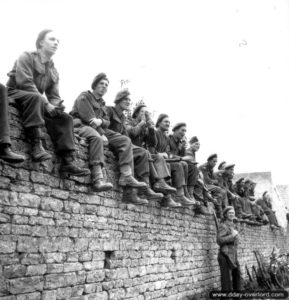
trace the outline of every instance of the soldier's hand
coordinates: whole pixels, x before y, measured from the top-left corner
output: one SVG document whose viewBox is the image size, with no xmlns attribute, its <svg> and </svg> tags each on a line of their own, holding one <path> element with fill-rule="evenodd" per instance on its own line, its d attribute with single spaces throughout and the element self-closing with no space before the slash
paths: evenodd
<svg viewBox="0 0 289 300">
<path fill-rule="evenodd" d="M 101 126 L 102 122 L 102 120 L 97 118 L 94 118 L 92 121 L 96 126 L 97 127 Z"/>
<path fill-rule="evenodd" d="M 109 143 L 107 137 L 104 135 L 101 136 L 101 137 L 103 141 L 103 143 L 104 145 L 108 145 Z"/>
<path fill-rule="evenodd" d="M 235 237 L 240 233 L 236 230 L 234 228 L 232 231 L 232 236 Z"/>
<path fill-rule="evenodd" d="M 45 107 L 46 110 L 49 115 L 49 116 L 54 117 L 57 115 L 56 107 L 53 105 L 49 103 L 47 103 Z"/>
<path fill-rule="evenodd" d="M 168 154 L 165 152 L 161 153 L 159 153 L 164 159 L 168 159 Z"/>
</svg>

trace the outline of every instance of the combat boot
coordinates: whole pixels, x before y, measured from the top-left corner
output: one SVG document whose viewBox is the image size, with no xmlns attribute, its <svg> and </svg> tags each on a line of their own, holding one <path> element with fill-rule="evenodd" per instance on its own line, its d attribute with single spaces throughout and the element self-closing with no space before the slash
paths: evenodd
<svg viewBox="0 0 289 300">
<path fill-rule="evenodd" d="M 182 187 L 177 189 L 177 194 L 175 198 L 177 200 L 175 201 L 179 203 L 183 206 L 192 206 L 196 203 L 194 202 L 189 199 L 185 197 L 184 192 L 184 188 Z"/>
<path fill-rule="evenodd" d="M 158 180 L 153 186 L 153 189 L 157 192 L 163 193 L 164 194 L 169 194 L 176 193 L 176 189 L 166 183 L 164 179 L 162 179 Z"/>
<path fill-rule="evenodd" d="M 80 176 L 85 176 L 90 174 L 90 170 L 85 168 L 81 168 L 76 165 L 74 156 L 73 151 L 66 151 L 62 153 L 62 164 L 60 165 L 59 172 L 62 176 L 69 176 L 67 175 L 82 177 Z"/>
<path fill-rule="evenodd" d="M 196 206 L 195 211 L 198 214 L 207 215 L 211 215 L 211 214 L 207 206 L 206 205 L 199 202 L 199 205 Z"/>
<path fill-rule="evenodd" d="M 148 200 L 140 198 L 139 198 L 137 194 L 138 190 L 135 188 L 127 187 L 129 188 L 125 188 L 123 194 L 123 201 L 126 202 L 138 205 L 144 205 L 148 204 Z"/>
<path fill-rule="evenodd" d="M 181 207 L 181 204 L 174 201 L 171 195 L 170 194 L 166 194 L 168 195 L 165 195 L 162 201 L 161 206 L 165 207 L 176 208 Z"/>
<path fill-rule="evenodd" d="M 147 185 L 145 184 L 147 183 L 137 181 L 132 175 L 128 175 L 126 176 L 123 174 L 121 174 L 119 180 L 118 184 L 123 187 L 127 187 L 125 186 L 136 188 L 141 188 L 145 190 Z"/>
<path fill-rule="evenodd" d="M 12 163 L 18 163 L 22 162 L 26 159 L 24 156 L 17 154 L 11 150 L 11 148 L 9 144 L 0 144 L 0 159 L 1 159 L 7 162 Z"/>
<path fill-rule="evenodd" d="M 111 183 L 109 183 L 105 182 L 102 171 L 101 167 L 98 163 L 98 165 L 93 165 L 91 172 L 92 186 L 93 191 L 98 192 L 107 191 L 112 190 L 113 186 Z"/>
<path fill-rule="evenodd" d="M 194 204 L 195 206 L 196 202 L 195 198 L 193 194 L 191 195 L 188 191 L 188 190 L 187 186 L 184 186 L 184 194 L 187 199 L 191 200 Z"/>
<path fill-rule="evenodd" d="M 31 143 L 32 148 L 31 155 L 33 161 L 39 162 L 49 160 L 53 157 L 52 156 L 44 150 L 42 143 L 42 132 L 41 128 L 33 127 L 27 129 L 27 133 Z"/>
<path fill-rule="evenodd" d="M 144 195 L 148 198 L 146 199 L 162 199 L 164 195 L 161 193 L 157 193 L 152 190 L 150 186 L 149 178 L 148 177 L 144 177 L 142 181 L 146 183 L 146 187 L 144 191 Z"/>
</svg>

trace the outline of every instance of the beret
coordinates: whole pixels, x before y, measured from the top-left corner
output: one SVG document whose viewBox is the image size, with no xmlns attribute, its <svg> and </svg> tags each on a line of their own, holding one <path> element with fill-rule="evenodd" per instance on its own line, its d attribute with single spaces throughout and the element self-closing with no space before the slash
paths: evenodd
<svg viewBox="0 0 289 300">
<path fill-rule="evenodd" d="M 223 168 L 225 169 L 229 169 L 235 167 L 235 164 L 225 163 L 227 164 L 224 164 Z"/>
<path fill-rule="evenodd" d="M 138 105 L 134 110 L 132 116 L 132 118 L 136 118 L 140 110 L 144 107 L 146 107 L 146 105 L 144 104 L 140 104 L 142 105 Z"/>
<path fill-rule="evenodd" d="M 115 103 L 117 104 L 118 103 L 130 95 L 130 92 L 126 89 L 122 89 L 124 90 L 119 91 L 116 96 L 114 102 Z"/>
<path fill-rule="evenodd" d="M 235 182 L 237 183 L 241 183 L 239 182 L 244 181 L 244 178 L 242 177 L 240 178 Z"/>
<path fill-rule="evenodd" d="M 262 196 L 264 197 L 268 192 L 269 191 L 265 191 Z"/>
<path fill-rule="evenodd" d="M 109 83 L 109 81 L 105 73 L 99 73 L 99 74 L 95 76 L 91 85 L 92 90 L 94 90 L 97 85 L 100 81 L 104 79 L 108 81 Z"/>
<path fill-rule="evenodd" d="M 189 141 L 190 145 L 191 144 L 195 143 L 199 141 L 197 137 L 195 136 L 193 136 Z"/>
<path fill-rule="evenodd" d="M 244 179 L 245 183 L 251 183 L 253 181 L 248 178 L 246 178 Z"/>
<path fill-rule="evenodd" d="M 226 163 L 225 161 L 224 161 L 220 163 L 218 167 L 218 170 L 224 169 L 223 168 Z"/>
<path fill-rule="evenodd" d="M 209 161 L 215 158 L 217 158 L 217 154 L 214 154 L 210 155 L 207 159 L 207 161 Z"/>
<path fill-rule="evenodd" d="M 161 123 L 163 119 L 168 118 L 168 115 L 166 114 L 160 114 L 158 118 L 156 123 L 156 127 L 158 127 L 159 123 Z"/>
<path fill-rule="evenodd" d="M 226 218 L 226 215 L 228 211 L 233 210 L 235 211 L 233 206 L 228 206 L 224 209 L 223 213 L 223 217 Z"/>
<path fill-rule="evenodd" d="M 173 132 L 184 126 L 187 126 L 186 123 L 182 122 L 178 123 L 177 123 L 172 129 Z"/>
</svg>

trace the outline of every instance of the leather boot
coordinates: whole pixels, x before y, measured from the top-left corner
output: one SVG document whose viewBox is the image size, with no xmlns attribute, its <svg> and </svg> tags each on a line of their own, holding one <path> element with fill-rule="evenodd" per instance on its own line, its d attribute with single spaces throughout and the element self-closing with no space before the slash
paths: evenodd
<svg viewBox="0 0 289 300">
<path fill-rule="evenodd" d="M 195 205 L 196 203 L 196 201 L 193 194 L 191 195 L 189 194 L 187 186 L 184 186 L 184 193 L 185 197 L 193 202 L 194 202 Z"/>
<path fill-rule="evenodd" d="M 198 214 L 207 215 L 211 215 L 211 214 L 208 208 L 204 203 L 200 203 L 200 204 L 196 206 L 195 211 Z"/>
<path fill-rule="evenodd" d="M 176 208 L 181 207 L 181 204 L 174 201 L 171 195 L 170 194 L 166 194 L 168 195 L 165 195 L 161 204 L 161 206 L 166 207 Z"/>
<path fill-rule="evenodd" d="M 176 193 L 176 189 L 166 183 L 164 179 L 161 179 L 159 180 L 154 184 L 153 189 L 157 192 L 159 192 L 165 194 L 169 194 Z"/>
<path fill-rule="evenodd" d="M 191 201 L 191 200 L 185 197 L 184 192 L 184 188 L 182 187 L 177 189 L 177 194 L 175 198 L 177 202 L 181 204 L 183 206 L 191 206 L 195 204 L 195 201 Z"/>
<path fill-rule="evenodd" d="M 157 193 L 155 192 L 151 189 L 150 184 L 149 177 L 145 177 L 142 181 L 146 183 L 146 187 L 144 191 L 144 195 L 148 198 L 146 199 L 162 199 L 164 195 L 161 193 Z"/>
<path fill-rule="evenodd" d="M 109 183 L 105 182 L 102 171 L 101 167 L 98 163 L 98 165 L 93 165 L 91 172 L 92 186 L 93 191 L 98 192 L 107 191 L 112 190 L 113 186 L 111 183 Z"/>
<path fill-rule="evenodd" d="M 126 176 L 122 174 L 121 173 L 118 184 L 123 187 L 127 186 L 130 187 L 137 188 L 141 188 L 145 190 L 146 186 L 147 186 L 146 183 L 137 181 L 132 175 L 128 175 Z"/>
<path fill-rule="evenodd" d="M 70 175 L 73 176 L 79 176 L 79 177 L 88 175 L 90 174 L 90 170 L 85 168 L 81 168 L 76 165 L 74 155 L 72 151 L 65 151 L 62 155 L 62 163 L 60 166 L 59 172 L 64 176 Z"/>
<path fill-rule="evenodd" d="M 123 201 L 126 202 L 138 205 L 144 205 L 148 204 L 148 200 L 140 198 L 139 198 L 137 194 L 138 190 L 135 188 L 127 187 L 129 188 L 125 188 L 123 192 Z"/>
<path fill-rule="evenodd" d="M 32 160 L 39 162 L 49 160 L 53 157 L 50 154 L 45 151 L 43 147 L 41 137 L 42 139 L 42 132 L 41 128 L 38 128 L 35 127 L 27 129 L 28 136 L 31 142 L 32 148 L 31 154 Z"/>
<path fill-rule="evenodd" d="M 26 159 L 24 156 L 17 154 L 11 150 L 11 148 L 9 144 L 0 144 L 0 159 L 1 159 L 7 162 L 12 163 L 18 163 L 22 162 Z"/>
</svg>

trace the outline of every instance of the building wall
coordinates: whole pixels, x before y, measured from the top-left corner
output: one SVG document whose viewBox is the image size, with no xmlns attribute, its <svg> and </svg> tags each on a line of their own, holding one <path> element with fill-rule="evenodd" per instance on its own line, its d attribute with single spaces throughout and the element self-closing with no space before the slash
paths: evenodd
<svg viewBox="0 0 289 300">
<path fill-rule="evenodd" d="M 138 300 L 160 299 L 164 300 L 185 299 L 208 299 L 208 291 L 220 288 L 220 278 L 217 260 L 216 229 L 213 216 L 195 216 L 193 211 L 187 208 L 169 209 L 162 208 L 159 203 L 151 201 L 148 206 L 138 206 L 123 203 L 121 192 L 116 184 L 117 173 L 115 160 L 112 154 L 106 150 L 107 162 L 107 176 L 114 184 L 114 191 L 96 194 L 91 193 L 89 187 L 89 178 L 75 178 L 63 179 L 58 176 L 58 160 L 54 157 L 53 162 L 33 163 L 29 160 L 18 166 L 0 163 L 0 300 L 54 300 L 58 299 L 81 300 L 115 300 L 119 299 Z M 239 258 L 243 273 L 245 264 L 256 264 L 252 251 L 257 248 L 267 257 L 275 245 L 283 251 L 288 250 L 288 236 L 282 231 L 272 231 L 269 226 L 255 227 L 243 224 L 239 226 L 241 241 L 239 249 Z M 17 110 L 11 108 L 11 119 L 13 142 L 13 147 L 23 150 L 29 158 L 30 147 L 24 137 Z M 86 166 L 87 146 L 78 144 L 77 158 L 79 165 Z M 47 149 L 52 150 L 51 141 L 47 137 L 45 141 Z"/>
</svg>

